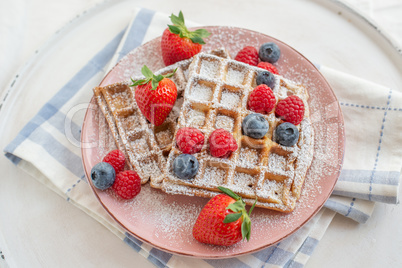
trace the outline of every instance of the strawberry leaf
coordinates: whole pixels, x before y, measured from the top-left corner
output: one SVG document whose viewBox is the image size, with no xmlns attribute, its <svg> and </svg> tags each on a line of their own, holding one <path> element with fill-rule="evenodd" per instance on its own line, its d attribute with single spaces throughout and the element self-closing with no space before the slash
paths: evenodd
<svg viewBox="0 0 402 268">
<path fill-rule="evenodd" d="M 156 90 L 159 84 L 159 81 L 157 81 L 153 79 L 151 80 L 152 84 L 152 90 Z"/>
<path fill-rule="evenodd" d="M 227 195 L 231 197 L 236 200 L 240 200 L 242 198 L 236 194 L 232 191 L 230 189 L 219 186 L 218 189 Z"/>
<path fill-rule="evenodd" d="M 144 65 L 141 70 L 141 73 L 147 78 L 152 78 L 153 76 L 153 74 L 151 70 L 145 65 Z"/>
<path fill-rule="evenodd" d="M 164 79 L 162 78 L 166 78 L 162 75 L 156 75 L 158 76 L 153 75 L 153 80 L 158 81 L 156 82 L 160 82 L 160 81 Z"/>
<path fill-rule="evenodd" d="M 184 26 L 185 24 L 184 16 L 182 12 L 183 11 L 179 11 L 179 16 L 178 17 L 180 21 L 181 21 Z"/>
<path fill-rule="evenodd" d="M 249 211 L 248 215 L 250 216 L 253 210 L 254 209 L 257 202 L 257 197 L 256 199 Z"/>
<path fill-rule="evenodd" d="M 171 32 L 180 36 L 180 38 L 189 38 L 193 43 L 197 43 L 202 45 L 205 44 L 204 38 L 208 37 L 210 34 L 207 30 L 203 29 L 198 29 L 194 31 L 190 31 L 187 29 L 182 11 L 180 11 L 178 16 L 171 14 L 170 18 L 173 25 L 168 25 L 170 32 Z"/>
<path fill-rule="evenodd" d="M 138 80 L 137 81 L 132 79 L 130 80 L 134 83 L 133 84 L 129 86 L 136 86 L 144 84 L 148 82 L 148 79 L 144 79 Z"/>
<path fill-rule="evenodd" d="M 180 28 L 178 26 L 172 25 L 168 25 L 169 29 L 172 33 L 177 34 L 179 35 L 181 32 Z"/>
<path fill-rule="evenodd" d="M 164 75 L 158 74 L 160 75 L 154 75 L 150 69 L 145 65 L 144 65 L 141 70 L 142 73 L 145 77 L 145 79 L 135 80 L 131 78 L 131 80 L 133 83 L 134 84 L 130 85 L 131 87 L 141 85 L 147 84 L 151 81 L 152 89 L 153 90 L 157 89 L 158 86 L 160 81 L 161 81 L 165 78 L 169 78 L 173 76 L 175 73 L 177 69 L 177 68 L 171 73 Z"/>
<path fill-rule="evenodd" d="M 244 210 L 245 210 L 245 206 L 243 201 L 241 200 L 239 200 L 227 206 L 226 209 L 229 209 L 233 211 L 234 212 L 240 212 Z"/>
<path fill-rule="evenodd" d="M 240 212 L 236 213 L 231 213 L 227 215 L 223 221 L 223 223 L 230 223 L 238 220 L 242 215 L 242 213 Z"/>
<path fill-rule="evenodd" d="M 193 34 L 202 38 L 206 38 L 210 36 L 211 32 L 210 34 L 207 30 L 203 29 L 198 29 L 194 31 Z"/>
<path fill-rule="evenodd" d="M 190 37 L 190 39 L 193 43 L 197 43 L 202 45 L 205 44 L 206 44 L 204 40 L 200 37 L 196 36 L 192 37 Z"/>
<path fill-rule="evenodd" d="M 180 11 L 179 14 L 179 16 L 177 16 L 173 14 L 171 14 L 170 18 L 172 22 L 174 25 L 183 26 L 185 25 L 184 18 L 182 11 Z"/>
<path fill-rule="evenodd" d="M 249 218 L 247 217 L 248 218 L 243 218 L 243 223 L 242 221 L 241 229 L 243 240 L 246 239 L 249 241 L 251 232 L 251 222 Z"/>
<path fill-rule="evenodd" d="M 171 77 L 176 73 L 177 69 L 176 67 L 172 73 L 169 73 L 163 76 L 166 78 L 170 78 Z"/>
</svg>

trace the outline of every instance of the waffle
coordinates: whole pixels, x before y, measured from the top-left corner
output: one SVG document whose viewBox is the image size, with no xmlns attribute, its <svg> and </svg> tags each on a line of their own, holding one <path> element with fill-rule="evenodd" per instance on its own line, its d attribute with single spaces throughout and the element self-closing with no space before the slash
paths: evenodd
<svg viewBox="0 0 402 268">
<path fill-rule="evenodd" d="M 284 212 L 289 212 L 293 210 L 300 196 L 306 173 L 311 163 L 313 155 L 313 130 L 309 119 L 308 96 L 306 88 L 282 77 L 276 75 L 276 84 L 273 91 L 277 101 L 285 98 L 289 95 L 298 95 L 303 101 L 306 108 L 304 120 L 298 125 L 299 131 L 299 139 L 296 145 L 288 148 L 274 142 L 274 128 L 283 122 L 275 116 L 274 111 L 264 116 L 269 123 L 270 129 L 263 139 L 253 139 L 242 134 L 241 125 L 243 118 L 253 112 L 247 109 L 248 95 L 256 85 L 255 80 L 256 75 L 261 69 L 229 59 L 224 59 L 202 53 L 195 56 L 189 70 L 190 74 L 184 94 L 184 101 L 178 122 L 177 129 L 184 127 L 194 127 L 200 130 L 205 136 L 205 144 L 199 153 L 193 154 L 199 162 L 199 171 L 192 180 L 182 180 L 175 176 L 172 168 L 174 159 L 181 153 L 174 143 L 168 157 L 165 172 L 166 176 L 162 185 L 162 191 L 172 194 L 180 194 L 205 197 L 212 197 L 218 193 L 218 186 L 229 188 L 242 197 L 247 204 L 252 205 L 257 200 L 256 206 Z M 207 142 L 211 133 L 220 127 L 231 132 L 238 145 L 238 150 L 226 159 L 212 157 L 209 153 Z"/>
<path fill-rule="evenodd" d="M 131 81 L 117 83 L 101 87 L 96 87 L 93 89 L 95 98 L 107 122 L 118 149 L 122 151 L 126 156 L 128 168 L 136 171 L 141 178 L 141 183 L 144 184 L 150 181 L 151 186 L 155 188 L 160 188 L 163 177 L 163 170 L 165 166 L 167 157 L 170 151 L 178 117 L 180 112 L 183 101 L 183 93 L 186 86 L 188 69 L 193 59 L 188 59 L 166 67 L 156 72 L 156 75 L 170 73 L 177 69 L 175 74 L 171 79 L 176 85 L 178 93 L 178 97 L 172 110 L 163 124 L 156 127 L 147 121 L 139 109 L 134 98 L 135 88 L 128 86 L 133 83 Z M 218 57 L 229 57 L 228 52 L 223 48 L 209 52 Z M 142 77 L 132 78 L 135 80 L 142 79 Z"/>
</svg>

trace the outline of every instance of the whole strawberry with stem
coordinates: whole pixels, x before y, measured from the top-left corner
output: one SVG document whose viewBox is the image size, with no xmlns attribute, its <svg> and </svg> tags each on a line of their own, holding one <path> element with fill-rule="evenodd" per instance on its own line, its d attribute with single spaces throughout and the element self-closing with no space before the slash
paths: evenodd
<svg viewBox="0 0 402 268">
<path fill-rule="evenodd" d="M 207 30 L 203 29 L 198 29 L 194 31 L 189 31 L 185 24 L 183 13 L 180 11 L 178 17 L 172 14 L 170 18 L 173 24 L 174 25 L 169 25 L 163 33 L 161 41 L 161 47 L 163 60 L 166 65 L 170 65 L 182 60 L 191 58 L 202 50 L 202 46 L 206 42 L 202 39 L 209 36 L 210 34 Z"/>
<path fill-rule="evenodd" d="M 145 77 L 145 79 L 137 80 L 136 81 L 132 79 L 133 84 L 130 86 L 136 86 L 135 93 L 135 99 L 138 106 L 142 113 L 150 122 L 156 126 L 161 125 L 169 114 L 172 109 L 177 98 L 177 88 L 174 82 L 168 78 L 173 76 L 176 70 L 166 75 L 154 75 L 150 69 L 145 64 L 141 70 L 142 73 Z"/>
<path fill-rule="evenodd" d="M 248 212 L 246 211 L 245 204 L 241 197 L 236 194 L 229 189 L 222 187 L 217 188 L 224 193 L 217 195 L 211 199 L 209 201 L 201 211 L 193 227 L 193 237 L 200 242 L 208 244 L 223 246 L 229 246 L 239 242 L 243 239 L 247 239 L 249 242 L 251 231 L 251 224 L 250 215 L 254 208 L 255 202 Z"/>
</svg>

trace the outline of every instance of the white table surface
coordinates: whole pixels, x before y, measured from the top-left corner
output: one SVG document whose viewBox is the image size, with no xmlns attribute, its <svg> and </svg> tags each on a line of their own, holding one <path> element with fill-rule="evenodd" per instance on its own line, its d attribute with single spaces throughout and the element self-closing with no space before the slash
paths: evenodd
<svg viewBox="0 0 402 268">
<path fill-rule="evenodd" d="M 98 223 L 16 167 L 4 157 L 0 157 L 2 176 L 0 180 L 0 249 L 9 267 L 155 267 L 138 254 Z M 402 267 L 400 255 L 402 251 L 402 210 L 400 205 L 388 205 L 378 204 L 375 209 L 373 217 L 365 224 L 358 224 L 337 214 L 306 267 Z M 78 14 L 103 0 L 17 0 L 11 1 L 1 0 L 0 5 L 0 93 L 6 89 L 8 84 L 18 70 L 50 36 Z M 402 0 L 344 0 L 378 24 L 401 48 L 402 44 Z M 170 0 L 154 6 L 154 9 L 168 13 L 175 12 L 180 9 L 191 10 L 191 1 Z M 152 1 L 139 1 L 139 6 L 153 7 Z M 247 1 L 247 6 L 264 1 Z M 226 1 L 220 1 L 222 6 Z"/>
</svg>

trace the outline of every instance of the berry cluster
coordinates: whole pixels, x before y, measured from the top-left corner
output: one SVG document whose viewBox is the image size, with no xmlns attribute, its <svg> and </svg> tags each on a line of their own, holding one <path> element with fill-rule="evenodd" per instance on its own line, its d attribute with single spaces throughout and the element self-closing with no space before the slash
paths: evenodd
<svg viewBox="0 0 402 268">
<path fill-rule="evenodd" d="M 271 88 L 264 84 L 261 84 L 254 89 L 249 96 L 248 105 L 248 109 L 257 113 L 246 116 L 242 123 L 243 134 L 255 139 L 263 138 L 269 129 L 269 125 L 265 118 L 260 114 L 268 114 L 275 108 L 276 100 Z M 299 132 L 296 125 L 300 124 L 303 119 L 305 110 L 303 101 L 297 95 L 293 95 L 281 100 L 280 100 L 276 106 L 275 112 L 275 116 L 286 122 L 279 125 L 275 131 L 276 142 L 284 146 L 291 146 L 295 145 L 299 137 Z"/>
<path fill-rule="evenodd" d="M 141 189 L 141 179 L 135 171 L 131 170 L 124 170 L 125 164 L 125 155 L 119 150 L 113 150 L 106 155 L 101 162 L 97 164 L 92 168 L 91 173 L 91 178 L 94 186 L 101 190 L 105 190 L 111 187 L 115 192 L 115 193 L 124 199 L 131 199 L 138 195 Z"/>
<path fill-rule="evenodd" d="M 201 149 L 204 144 L 204 135 L 200 130 L 190 127 L 186 127 L 178 130 L 176 134 L 176 145 L 183 154 L 179 155 L 173 162 L 173 172 L 180 178 L 184 180 L 188 180 L 192 178 L 197 174 L 199 166 L 197 158 L 192 155 L 201 151 Z M 226 158 L 230 156 L 232 152 L 237 150 L 238 146 L 231 133 L 223 129 L 216 129 L 211 134 L 208 140 L 209 152 L 212 156 L 220 158 Z"/>
<path fill-rule="evenodd" d="M 247 46 L 241 49 L 236 55 L 235 60 L 254 66 L 264 69 L 273 74 L 279 74 L 278 70 L 274 64 L 279 60 L 280 56 L 280 48 L 276 44 L 272 42 L 268 42 L 261 45 L 258 51 L 255 47 L 251 46 Z"/>
<path fill-rule="evenodd" d="M 297 96 L 293 95 L 279 101 L 278 104 L 272 89 L 276 84 L 276 79 L 274 74 L 278 74 L 278 71 L 274 65 L 280 58 L 280 49 L 275 43 L 269 42 L 260 46 L 259 51 L 255 48 L 251 46 L 247 46 L 238 53 L 235 59 L 242 62 L 265 69 L 266 71 L 259 72 L 256 77 L 256 86 L 250 94 L 247 105 L 248 109 L 258 114 L 251 114 L 244 118 L 242 125 L 243 134 L 255 139 L 263 138 L 269 130 L 269 125 L 266 119 L 261 114 L 270 114 L 275 109 L 275 116 L 281 119 L 284 123 L 280 124 L 275 131 L 275 138 L 278 143 L 284 146 L 292 146 L 297 143 L 299 136 L 299 132 L 296 125 L 300 124 L 303 119 L 305 110 L 303 101 Z"/>
</svg>

